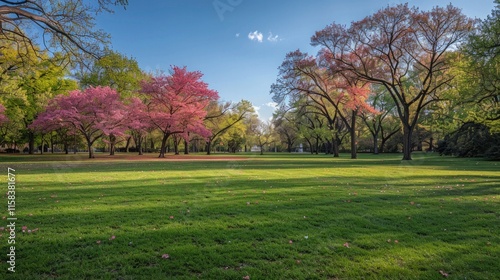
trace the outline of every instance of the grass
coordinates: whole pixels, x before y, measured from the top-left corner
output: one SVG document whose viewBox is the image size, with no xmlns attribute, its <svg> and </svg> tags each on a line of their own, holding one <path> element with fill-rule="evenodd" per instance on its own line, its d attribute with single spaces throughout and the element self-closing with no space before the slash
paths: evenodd
<svg viewBox="0 0 500 280">
<path fill-rule="evenodd" d="M 113 159 L 101 154 L 98 159 L 89 160 L 83 155 L 0 156 L 0 170 L 5 181 L 8 166 L 16 170 L 16 273 L 7 272 L 8 231 L 0 232 L 0 246 L 1 254 L 0 279 L 125 279 L 242 279 L 246 276 L 255 279 L 500 279 L 500 167 L 500 163 L 471 159 L 460 159 L 416 153 L 412 162 L 402 162 L 399 155 L 373 155 L 361 154 L 357 160 L 306 155 L 247 155 L 246 161 L 220 157 L 218 161 L 185 160 L 181 161 L 158 160 L 148 155 L 140 160 L 128 161 L 122 154 Z M 39 230 L 33 233 L 22 233 L 21 226 Z"/>
</svg>

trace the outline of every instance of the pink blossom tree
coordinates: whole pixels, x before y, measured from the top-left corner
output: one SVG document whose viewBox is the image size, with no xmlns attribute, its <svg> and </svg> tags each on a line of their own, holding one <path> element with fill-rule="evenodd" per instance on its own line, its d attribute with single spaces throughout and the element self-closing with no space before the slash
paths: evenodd
<svg viewBox="0 0 500 280">
<path fill-rule="evenodd" d="M 47 129 L 51 127 L 66 127 L 79 132 L 86 140 L 89 151 L 89 158 L 94 158 L 92 145 L 99 139 L 107 135 L 111 138 L 123 135 L 126 120 L 125 115 L 125 106 L 120 100 L 119 95 L 116 91 L 108 87 L 91 87 L 82 91 L 76 90 L 71 92 L 68 96 L 64 95 L 60 95 L 51 100 L 45 111 L 39 115 L 37 119 L 33 122 L 32 127 L 40 129 Z"/>
<path fill-rule="evenodd" d="M 356 76 L 343 73 L 334 67 L 335 65 L 327 64 L 328 67 L 318 62 L 328 57 L 328 52 L 320 53 L 319 59 L 297 50 L 288 54 L 285 59 L 280 68 L 280 75 L 276 83 L 272 85 L 273 100 L 282 104 L 288 101 L 303 98 L 308 101 L 307 106 L 313 108 L 327 119 L 330 130 L 337 134 L 338 132 L 335 127 L 338 120 L 344 124 L 350 134 L 351 146 L 351 158 L 356 160 L 357 156 L 356 122 L 357 116 L 364 112 L 369 112 L 376 113 L 376 110 L 369 105 L 366 100 L 371 92 L 369 83 L 359 80 Z M 333 139 L 334 149 L 334 155 L 338 154 L 338 144 L 336 139 Z"/>
<path fill-rule="evenodd" d="M 159 157 L 165 157 L 166 144 L 169 137 L 173 135 L 179 135 L 188 140 L 188 133 L 196 133 L 203 137 L 208 137 L 212 133 L 204 126 L 204 118 L 206 114 L 205 108 L 210 102 L 218 99 L 218 94 L 216 91 L 209 89 L 207 84 L 201 80 L 203 74 L 198 71 L 190 72 L 184 67 L 173 66 L 170 76 L 161 75 L 153 77 L 149 80 L 142 83 L 142 93 L 147 96 L 149 102 L 147 105 L 148 116 L 152 124 L 163 133 L 162 143 Z"/>
</svg>

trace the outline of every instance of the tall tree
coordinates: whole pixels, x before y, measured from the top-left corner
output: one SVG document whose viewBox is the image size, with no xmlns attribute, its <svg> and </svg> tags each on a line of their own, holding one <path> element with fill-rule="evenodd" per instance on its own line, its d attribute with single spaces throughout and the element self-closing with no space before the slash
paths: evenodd
<svg viewBox="0 0 500 280">
<path fill-rule="evenodd" d="M 79 132 L 85 138 L 89 152 L 89 158 L 94 158 L 93 145 L 96 141 L 106 135 L 110 135 L 117 136 L 122 135 L 126 127 L 124 122 L 125 120 L 124 104 L 120 101 L 120 97 L 116 91 L 108 87 L 91 87 L 81 91 L 77 90 L 70 92 L 69 96 L 63 95 L 59 95 L 50 101 L 45 112 L 41 113 L 31 126 L 35 129 L 49 125 L 67 128 Z"/>
<path fill-rule="evenodd" d="M 34 153 L 35 139 L 35 134 L 28 127 L 47 104 L 48 100 L 58 94 L 78 88 L 75 81 L 66 77 L 68 73 L 60 64 L 63 59 L 61 55 L 57 54 L 50 58 L 46 52 L 41 52 L 36 49 L 26 49 L 29 59 L 23 60 L 18 51 L 11 43 L 3 46 L 3 54 L 0 58 L 0 69 L 3 69 L 3 75 L 0 76 L 0 99 L 3 99 L 11 115 L 16 114 L 15 120 L 20 123 L 21 128 L 21 133 L 25 136 L 23 140 L 28 142 L 28 150 L 30 154 Z"/>
<path fill-rule="evenodd" d="M 148 115 L 153 125 L 161 131 L 163 135 L 159 157 L 165 157 L 167 140 L 173 135 L 180 134 L 184 139 L 188 139 L 190 133 L 196 133 L 203 137 L 208 137 L 212 133 L 204 126 L 204 120 L 207 113 L 205 109 L 210 102 L 218 99 L 218 94 L 216 91 L 209 89 L 207 84 L 201 80 L 203 74 L 198 71 L 191 72 L 184 68 L 173 66 L 169 76 L 163 75 L 153 77 L 142 84 L 142 92 L 147 98 L 148 102 L 147 107 Z"/>
<path fill-rule="evenodd" d="M 478 32 L 470 37 L 469 41 L 464 49 L 470 58 L 466 70 L 469 75 L 469 79 L 465 79 L 463 85 L 476 85 L 472 90 L 472 96 L 476 104 L 474 110 L 470 111 L 470 120 L 478 123 L 482 123 L 490 127 L 492 132 L 500 132 L 500 0 L 495 0 L 495 8 L 492 12 L 481 24 Z"/>
<path fill-rule="evenodd" d="M 108 51 L 104 56 L 95 61 L 90 70 L 85 69 L 80 73 L 76 74 L 82 87 L 94 86 L 108 86 L 118 91 L 123 98 L 132 96 L 135 93 L 140 90 L 140 83 L 145 77 L 136 60 L 125 56 L 119 53 L 112 51 Z"/>
<path fill-rule="evenodd" d="M 403 160 L 411 160 L 411 140 L 413 131 L 418 123 L 419 115 L 425 107 L 439 99 L 439 89 L 453 78 L 446 74 L 449 68 L 446 58 L 446 53 L 454 48 L 464 40 L 473 29 L 475 21 L 462 14 L 461 10 L 449 4 L 446 8 L 435 7 L 430 11 L 420 11 L 416 8 L 409 8 L 407 4 L 401 4 L 383 9 L 359 21 L 353 22 L 349 28 L 334 23 L 319 31 L 311 39 L 312 45 L 322 47 L 324 53 L 330 53 L 325 58 L 324 62 L 369 82 L 383 85 L 389 92 L 396 106 L 402 125 L 404 134 L 403 145 Z"/>
<path fill-rule="evenodd" d="M 298 95 L 297 97 L 291 96 L 292 100 L 298 100 L 300 95 L 306 96 L 308 103 L 317 108 L 327 119 L 331 130 L 334 131 L 334 125 L 337 117 L 342 121 L 350 132 L 351 140 L 351 158 L 357 158 L 356 123 L 356 117 L 364 110 L 373 110 L 364 102 L 370 92 L 367 84 L 360 83 L 356 77 L 345 75 L 336 70 L 331 71 L 316 62 L 319 60 L 298 50 L 287 54 L 285 59 L 280 68 L 280 76 L 276 84 L 272 85 L 273 100 L 281 104 L 290 95 Z"/>
<path fill-rule="evenodd" d="M 127 5 L 128 0 L 98 0 L 97 3 L 90 4 L 80 0 L 66 0 L 56 1 L 34 0 L 0 0 L 0 21 L 1 25 L 0 36 L 17 44 L 23 48 L 20 49 L 32 48 L 36 46 L 36 38 L 42 38 L 46 50 L 53 51 L 61 51 L 68 54 L 73 58 L 79 57 L 83 53 L 98 57 L 102 55 L 102 46 L 108 43 L 109 36 L 101 30 L 96 28 L 95 23 L 95 15 L 103 11 L 111 12 L 110 5 Z M 27 33 L 22 30 L 27 26 L 32 32 Z"/>
</svg>

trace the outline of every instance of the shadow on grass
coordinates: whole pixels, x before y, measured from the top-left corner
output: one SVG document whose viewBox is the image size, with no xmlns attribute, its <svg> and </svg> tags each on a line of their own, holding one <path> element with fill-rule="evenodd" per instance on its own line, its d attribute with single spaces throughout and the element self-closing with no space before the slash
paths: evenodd
<svg viewBox="0 0 500 280">
<path fill-rule="evenodd" d="M 368 278 L 389 279 L 438 279 L 442 270 L 457 278 L 480 279 L 500 279 L 497 269 L 499 246 L 498 199 L 500 175 L 475 173 L 461 175 L 457 172 L 441 173 L 437 179 L 415 172 L 411 173 L 381 174 L 386 169 L 408 168 L 409 164 L 396 160 L 383 161 L 370 159 L 358 161 L 307 158 L 303 159 L 259 159 L 242 162 L 173 162 L 52 163 L 20 164 L 19 177 L 19 224 L 41 229 L 35 234 L 18 233 L 18 268 L 12 279 L 51 278 L 74 279 L 131 279 L 143 277 L 153 279 L 239 279 L 250 274 L 252 279 L 355 279 Z M 425 164 L 411 164 L 431 169 L 458 169 L 496 171 L 491 165 L 469 161 L 452 164 L 434 158 Z M 379 173 L 357 175 L 340 172 L 329 164 L 344 168 L 375 169 Z M 59 172 L 61 176 L 57 182 L 35 180 L 47 173 Z M 134 179 L 122 179 L 132 176 L 139 176 L 141 171 L 162 173 Z M 7 269 L 4 261 L 0 277 L 6 277 Z M 0 239 L 6 252 L 6 233 Z M 26 182 L 21 175 L 35 175 Z M 162 254 L 169 254 L 169 259 L 163 259 Z M 279 170 L 288 170 L 282 177 Z"/>
</svg>

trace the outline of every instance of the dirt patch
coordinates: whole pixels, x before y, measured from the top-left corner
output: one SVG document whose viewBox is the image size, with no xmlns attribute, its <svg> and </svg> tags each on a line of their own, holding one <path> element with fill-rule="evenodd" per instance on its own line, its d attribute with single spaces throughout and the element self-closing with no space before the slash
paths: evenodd
<svg viewBox="0 0 500 280">
<path fill-rule="evenodd" d="M 158 154 L 146 154 L 142 155 L 132 154 L 117 154 L 113 156 L 101 154 L 96 154 L 94 160 L 113 160 L 136 161 L 237 161 L 248 160 L 248 157 L 221 155 L 166 155 L 165 158 L 158 158 Z"/>
</svg>

